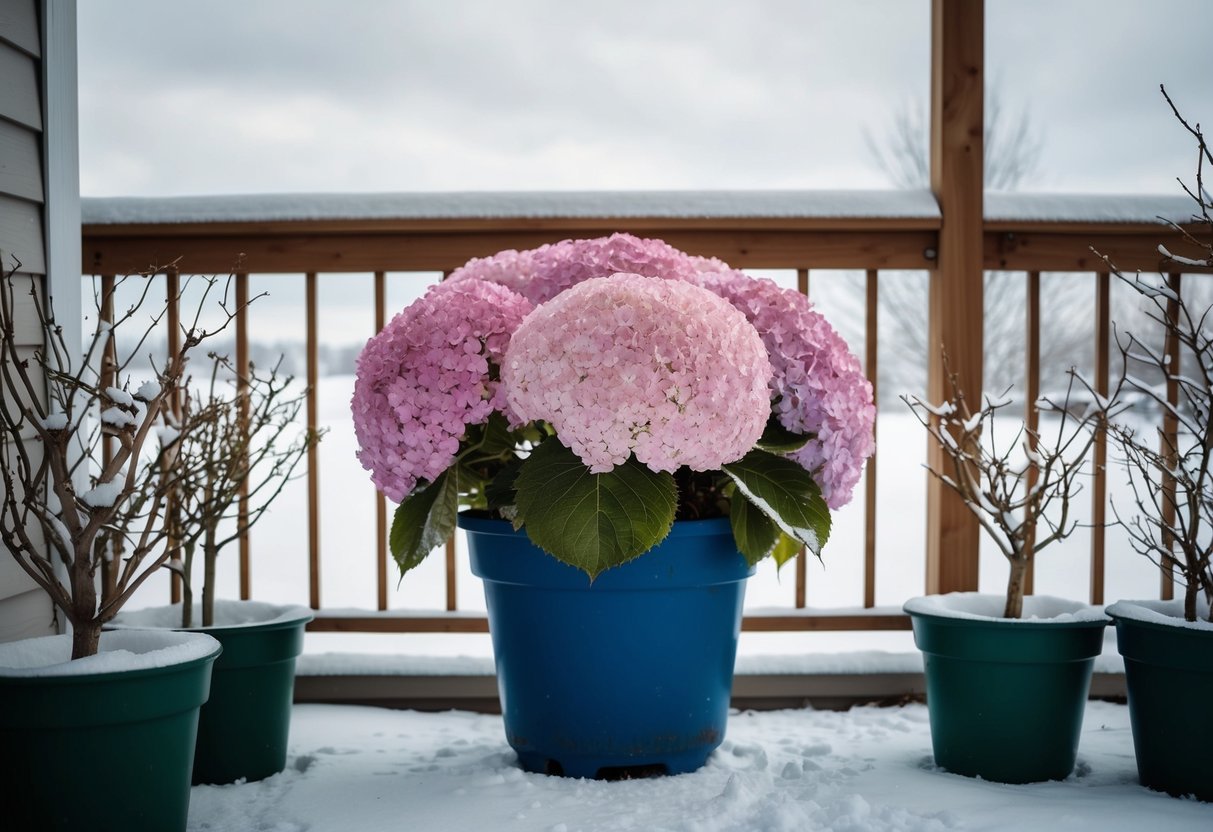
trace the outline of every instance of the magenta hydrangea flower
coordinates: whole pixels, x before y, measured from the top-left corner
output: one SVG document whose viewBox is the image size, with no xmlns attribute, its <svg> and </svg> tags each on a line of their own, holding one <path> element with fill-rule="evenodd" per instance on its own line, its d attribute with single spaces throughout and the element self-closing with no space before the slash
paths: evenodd
<svg viewBox="0 0 1213 832">
<path fill-rule="evenodd" d="M 782 288 L 769 279 L 755 279 L 716 260 L 694 258 L 698 271 L 697 282 L 729 301 L 748 318 L 765 343 L 774 372 L 771 381 L 771 393 L 781 425 L 793 432 L 816 434 L 802 449 L 790 455 L 813 474 L 828 505 L 836 510 L 849 502 L 866 460 L 874 450 L 874 425 L 876 413 L 871 385 L 864 375 L 858 360 L 849 350 L 845 342 L 800 292 Z"/>
<path fill-rule="evenodd" d="M 500 366 L 511 335 L 532 307 L 527 300 L 505 287 L 477 280 L 438 284 L 391 320 L 379 334 L 370 339 L 358 358 L 356 383 L 351 405 L 361 465 L 372 472 L 372 481 L 390 499 L 399 503 L 421 483 L 434 481 L 452 462 L 468 425 L 483 424 L 494 410 L 507 410 L 500 383 L 490 378 L 490 364 Z"/>
<path fill-rule="evenodd" d="M 696 269 L 688 255 L 660 240 L 639 238 L 625 233 L 617 233 L 608 237 L 563 241 L 524 251 L 507 250 L 486 258 L 474 259 L 450 274 L 448 281 L 480 279 L 506 286 L 539 306 L 567 289 L 588 279 L 620 273 L 638 274 L 649 277 L 694 281 Z"/>
<path fill-rule="evenodd" d="M 547 420 L 560 438 L 593 472 L 607 472 L 632 455 L 653 470 L 671 472 L 684 465 L 699 471 L 714 470 L 747 454 L 761 434 L 770 412 L 769 382 L 772 370 L 762 339 L 738 309 L 711 292 L 690 283 L 626 273 L 586 280 L 533 310 L 514 333 L 500 374 L 508 403 L 522 420 Z"/>
</svg>

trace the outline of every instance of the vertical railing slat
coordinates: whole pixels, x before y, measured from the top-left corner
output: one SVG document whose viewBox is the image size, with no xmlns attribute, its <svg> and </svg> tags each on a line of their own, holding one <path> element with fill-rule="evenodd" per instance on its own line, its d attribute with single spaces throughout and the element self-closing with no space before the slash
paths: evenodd
<svg viewBox="0 0 1213 832">
<path fill-rule="evenodd" d="M 1178 421 L 1174 409 L 1178 403 L 1178 384 L 1174 378 L 1181 372 L 1178 339 L 1170 326 L 1165 337 L 1164 356 L 1169 358 L 1166 382 L 1166 399 L 1170 407 L 1163 413 L 1163 425 L 1160 437 L 1160 452 L 1166 460 L 1168 470 L 1174 470 L 1178 461 L 1175 453 L 1178 437 Z M 1172 552 L 1174 541 L 1169 529 L 1174 527 L 1175 519 L 1176 479 L 1166 471 L 1162 472 L 1162 547 L 1168 554 Z M 1169 321 L 1176 321 L 1178 314 L 1178 298 L 1181 291 L 1181 273 L 1170 273 L 1168 277 L 1168 285 L 1172 295 L 1166 302 L 1166 314 Z M 1162 570 L 1160 593 L 1162 600 L 1172 600 L 1174 596 L 1174 573 L 1170 564 L 1164 563 Z"/>
<path fill-rule="evenodd" d="M 376 489 L 375 501 L 376 505 L 376 527 L 377 531 L 376 544 L 377 608 L 382 611 L 388 609 L 387 562 L 387 538 L 388 530 L 387 521 L 386 500 L 383 494 Z M 374 273 L 375 333 L 379 333 L 385 325 L 386 311 L 386 289 L 385 272 L 379 271 Z"/>
<path fill-rule="evenodd" d="M 802 609 L 806 607 L 807 601 L 807 550 L 802 546 L 795 559 L 795 577 L 794 600 L 795 608 Z M 809 293 L 809 270 L 805 268 L 797 269 L 797 283 L 798 291 L 807 297 Z"/>
<path fill-rule="evenodd" d="M 117 363 L 116 340 L 111 330 L 110 335 L 105 341 L 100 360 L 99 386 L 103 389 L 117 384 L 116 370 Z M 99 311 L 100 319 L 112 326 L 115 320 L 114 297 L 116 282 L 114 275 L 106 275 L 101 277 L 101 307 Z M 101 572 L 102 585 L 107 588 L 107 594 L 111 594 L 115 591 L 119 569 L 112 561 L 103 561 Z M 101 437 L 102 467 L 108 467 L 114 456 L 115 436 L 102 432 Z"/>
<path fill-rule="evenodd" d="M 165 274 L 165 284 L 167 339 L 167 348 L 169 356 L 178 354 L 182 347 L 180 313 L 181 284 L 179 271 L 175 268 L 170 268 Z M 179 575 L 173 571 L 170 580 L 170 598 L 172 603 L 182 602 L 182 583 Z M 165 511 L 170 520 L 170 528 L 175 528 L 176 524 L 175 520 L 179 510 L 171 494 Z M 183 403 L 174 392 L 169 405 L 173 417 L 179 421 L 182 414 Z M 179 545 L 179 541 L 170 536 L 165 543 L 171 550 Z"/>
<path fill-rule="evenodd" d="M 457 607 L 457 574 L 456 543 L 453 535 L 447 541 L 445 547 L 445 580 L 446 594 L 445 603 L 447 611 L 455 611 Z M 442 273 L 443 281 L 449 276 L 450 272 L 446 271 Z"/>
<path fill-rule="evenodd" d="M 1035 451 L 1035 437 L 1039 429 L 1039 412 L 1036 403 L 1040 396 L 1040 275 L 1038 271 L 1027 272 L 1025 323 L 1026 352 L 1025 359 L 1025 400 L 1024 419 L 1028 446 Z M 1024 581 L 1024 592 L 1029 595 L 1034 593 L 1034 569 L 1035 561 L 1032 556 L 1035 539 L 1035 526 L 1029 529 L 1025 542 L 1025 554 L 1029 559 Z M 1029 494 L 1035 486 L 1039 473 L 1036 465 L 1029 465 L 1026 476 L 1026 489 Z"/>
<path fill-rule="evenodd" d="M 235 343 L 237 378 L 238 419 L 244 431 L 248 431 L 249 407 L 248 395 L 249 383 L 248 374 L 250 370 L 249 361 L 248 322 L 247 308 L 248 304 L 248 273 L 237 273 L 235 277 L 235 300 L 236 306 L 235 329 Z M 247 476 L 240 485 L 237 507 L 237 526 L 239 534 L 239 591 L 241 600 L 249 600 L 251 596 L 251 546 L 248 532 L 249 484 Z M 245 446 L 246 462 L 248 450 L 246 438 Z"/>
<path fill-rule="evenodd" d="M 876 454 L 872 453 L 867 462 L 865 491 L 864 584 L 864 606 L 869 609 L 875 606 L 876 558 L 876 536 L 877 466 Z M 866 272 L 865 370 L 872 387 L 874 403 L 879 401 L 878 374 L 878 270 L 871 269 Z"/>
<path fill-rule="evenodd" d="M 311 443 L 307 452 L 308 516 L 309 594 L 310 606 L 315 610 L 320 608 L 320 578 L 319 499 L 318 449 L 316 443 Z M 309 271 L 306 275 L 306 324 L 307 388 L 306 411 L 308 432 L 314 432 L 318 426 L 318 411 L 317 388 L 318 381 L 317 290 L 317 274 Z"/>
<path fill-rule="evenodd" d="M 1107 483 L 1107 434 L 1105 426 L 1100 426 L 1095 433 L 1093 451 L 1091 566 L 1090 602 L 1094 605 L 1104 604 L 1105 584 L 1105 566 Z M 1099 396 L 1106 398 L 1108 394 L 1110 366 L 1110 274 L 1106 272 L 1096 274 L 1095 369 L 1094 387 Z"/>
</svg>

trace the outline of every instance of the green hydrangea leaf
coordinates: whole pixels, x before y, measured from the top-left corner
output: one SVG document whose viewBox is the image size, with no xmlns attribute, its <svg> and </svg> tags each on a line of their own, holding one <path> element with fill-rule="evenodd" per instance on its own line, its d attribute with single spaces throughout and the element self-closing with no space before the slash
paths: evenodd
<svg viewBox="0 0 1213 832">
<path fill-rule="evenodd" d="M 406 498 L 396 509 L 389 537 L 390 551 L 399 568 L 401 576 L 421 563 L 435 547 L 444 545 L 454 531 L 458 509 L 458 471 L 452 467 L 439 476 L 434 482 Z"/>
<path fill-rule="evenodd" d="M 561 561 L 582 570 L 593 579 L 604 570 L 636 558 L 665 538 L 672 526 L 676 507 L 676 487 L 672 474 L 653 471 L 632 458 L 607 473 L 595 474 L 570 450 L 554 438 L 542 442 L 524 462 L 515 482 L 517 514 L 533 543 Z"/>
<path fill-rule="evenodd" d="M 831 520 L 829 510 L 809 472 L 793 460 L 762 450 L 753 450 L 740 460 L 723 466 L 723 470 L 737 486 L 737 490 L 779 526 L 784 533 L 803 544 L 818 557 L 829 536 Z"/>
<path fill-rule="evenodd" d="M 781 534 L 780 528 L 763 512 L 746 498 L 740 491 L 735 491 L 731 502 L 730 517 L 734 540 L 738 549 L 752 567 L 771 553 Z"/>
<path fill-rule="evenodd" d="M 769 418 L 763 433 L 757 442 L 755 447 L 769 452 L 783 454 L 790 453 L 800 449 L 812 438 L 812 434 L 797 434 L 784 427 L 776 415 L 772 414 Z"/>
<path fill-rule="evenodd" d="M 772 553 L 777 566 L 781 568 L 786 563 L 798 556 L 803 547 L 800 542 L 781 531 Z"/>
</svg>

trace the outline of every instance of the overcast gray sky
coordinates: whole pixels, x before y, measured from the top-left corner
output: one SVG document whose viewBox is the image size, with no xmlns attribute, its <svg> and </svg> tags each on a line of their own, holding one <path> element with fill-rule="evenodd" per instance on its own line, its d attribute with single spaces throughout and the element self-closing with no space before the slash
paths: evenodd
<svg viewBox="0 0 1213 832">
<path fill-rule="evenodd" d="M 746 3 L 705 0 L 570 0 L 350 2 L 235 0 L 185 3 L 150 0 L 82 0 L 79 11 L 82 192 L 90 196 L 333 191 L 750 188 L 876 188 L 892 186 L 864 143 L 865 131 L 881 136 L 898 109 L 928 100 L 929 0 L 758 0 Z M 1024 190 L 1174 192 L 1174 178 L 1192 171 L 1195 153 L 1156 90 L 1163 81 L 1192 119 L 1213 124 L 1213 2 L 1177 0 L 987 0 L 987 75 L 1010 114 L 1028 113 L 1042 146 L 1039 164 Z"/>
</svg>

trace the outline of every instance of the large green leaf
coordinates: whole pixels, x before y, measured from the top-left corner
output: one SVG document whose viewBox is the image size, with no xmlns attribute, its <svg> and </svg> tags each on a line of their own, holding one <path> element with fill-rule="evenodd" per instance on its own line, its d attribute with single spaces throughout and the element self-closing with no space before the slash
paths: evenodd
<svg viewBox="0 0 1213 832">
<path fill-rule="evenodd" d="M 779 568 L 799 554 L 802 544 L 782 531 L 780 527 L 738 489 L 734 493 L 731 504 L 730 517 L 735 543 L 750 565 L 755 565 L 770 554 Z"/>
<path fill-rule="evenodd" d="M 553 438 L 542 442 L 525 461 L 516 480 L 517 514 L 532 542 L 561 561 L 583 570 L 593 579 L 604 570 L 637 557 L 664 539 L 672 526 L 676 507 L 676 490 L 673 475 L 653 471 L 631 458 L 608 473 L 593 474 L 572 451 Z"/>
<path fill-rule="evenodd" d="M 761 450 L 754 450 L 738 461 L 724 465 L 723 469 L 730 477 L 745 497 L 776 523 L 783 532 L 807 546 L 818 557 L 830 534 L 830 514 L 818 487 L 807 470 L 792 460 Z"/>
<path fill-rule="evenodd" d="M 755 565 L 772 552 L 781 533 L 780 528 L 763 512 L 751 503 L 739 490 L 735 491 L 731 501 L 730 516 L 732 529 L 735 542 L 739 550 L 750 565 Z"/>
<path fill-rule="evenodd" d="M 433 549 L 444 544 L 454 531 L 458 506 L 458 470 L 453 466 L 429 485 L 406 498 L 396 509 L 389 537 L 390 549 L 402 576 L 408 571 L 420 564 Z"/>
<path fill-rule="evenodd" d="M 812 434 L 797 434 L 785 428 L 779 420 L 776 414 L 772 414 L 769 418 L 763 433 L 756 444 L 757 448 L 774 453 L 790 453 L 800 449 L 812 438 Z"/>
</svg>

